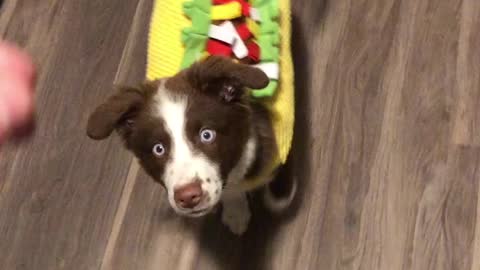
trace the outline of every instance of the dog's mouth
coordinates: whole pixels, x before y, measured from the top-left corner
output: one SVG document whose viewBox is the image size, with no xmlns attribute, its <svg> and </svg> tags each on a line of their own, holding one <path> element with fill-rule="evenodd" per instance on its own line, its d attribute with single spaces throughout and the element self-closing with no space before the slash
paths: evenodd
<svg viewBox="0 0 480 270">
<path fill-rule="evenodd" d="M 194 201 L 191 205 L 183 203 L 186 202 L 179 199 L 175 200 L 175 192 L 170 189 L 167 189 L 169 203 L 175 212 L 181 216 L 195 218 L 204 216 L 212 212 L 219 204 L 223 191 L 223 189 L 219 182 L 211 181 L 202 186 L 201 198 L 195 202 Z M 218 185 L 214 184 L 218 183 Z M 187 195 L 187 199 L 189 198 Z"/>
<path fill-rule="evenodd" d="M 205 215 L 209 213 L 211 209 L 210 207 L 206 207 L 206 208 L 199 209 L 197 210 L 193 210 L 184 214 L 187 216 L 192 217 L 200 217 Z"/>
</svg>

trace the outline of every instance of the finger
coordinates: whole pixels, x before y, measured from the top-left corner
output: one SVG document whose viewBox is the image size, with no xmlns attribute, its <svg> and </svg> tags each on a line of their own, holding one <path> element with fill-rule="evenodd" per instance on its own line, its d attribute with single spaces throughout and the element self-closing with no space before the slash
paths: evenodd
<svg viewBox="0 0 480 270">
<path fill-rule="evenodd" d="M 0 75 L 4 75 L 9 77 L 13 80 L 20 80 L 26 82 L 29 87 L 32 87 L 28 90 L 32 91 L 35 90 L 33 86 L 35 82 L 36 76 L 36 70 L 32 60 L 28 54 L 15 46 L 7 42 L 0 42 Z"/>
<path fill-rule="evenodd" d="M 33 113 L 33 99 L 31 91 L 27 85 L 23 82 L 15 80 L 4 80 L 1 75 L 0 78 L 0 138 L 4 138 L 13 133 L 16 133 L 17 129 L 21 129 L 32 121 Z"/>
</svg>

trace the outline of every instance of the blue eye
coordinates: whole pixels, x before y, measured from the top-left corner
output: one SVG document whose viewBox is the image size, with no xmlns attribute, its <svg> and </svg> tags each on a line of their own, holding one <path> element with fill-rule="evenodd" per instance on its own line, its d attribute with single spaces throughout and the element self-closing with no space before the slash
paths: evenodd
<svg viewBox="0 0 480 270">
<path fill-rule="evenodd" d="M 166 151 L 164 146 L 162 146 L 164 145 L 160 143 L 155 145 L 154 146 L 152 150 L 152 151 L 155 156 L 160 157 L 164 155 Z"/>
<path fill-rule="evenodd" d="M 208 129 L 202 129 L 200 132 L 200 136 L 201 142 L 207 144 L 211 143 L 215 140 L 216 136 L 216 132 L 214 130 Z"/>
</svg>

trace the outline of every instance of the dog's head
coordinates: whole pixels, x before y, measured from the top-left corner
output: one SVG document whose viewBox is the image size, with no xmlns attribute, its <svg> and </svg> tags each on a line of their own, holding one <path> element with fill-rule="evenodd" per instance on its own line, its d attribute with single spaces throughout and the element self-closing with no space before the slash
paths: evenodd
<svg viewBox="0 0 480 270">
<path fill-rule="evenodd" d="M 194 217 L 208 213 L 219 201 L 224 187 L 229 178 L 243 176 L 254 158 L 256 141 L 252 136 L 252 115 L 246 88 L 259 89 L 268 85 L 268 78 L 261 70 L 220 57 L 210 57 L 200 62 L 172 77 L 146 83 L 138 87 L 123 88 L 96 109 L 90 117 L 87 129 L 88 136 L 96 140 L 106 139 L 115 129 L 124 140 L 126 147 L 134 153 L 147 173 L 166 188 L 169 202 L 175 211 L 181 214 Z"/>
</svg>

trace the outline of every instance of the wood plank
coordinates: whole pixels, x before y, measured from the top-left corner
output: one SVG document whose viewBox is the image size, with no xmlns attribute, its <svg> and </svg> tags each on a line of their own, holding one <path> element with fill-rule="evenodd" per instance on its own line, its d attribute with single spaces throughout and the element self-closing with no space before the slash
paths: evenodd
<svg viewBox="0 0 480 270">
<path fill-rule="evenodd" d="M 478 47 L 480 40 L 480 34 L 475 30 L 480 28 L 480 2 L 472 0 L 463 1 L 460 33 L 458 43 L 458 56 L 456 65 L 457 81 L 457 90 L 455 96 L 456 99 L 454 104 L 455 114 L 455 128 L 453 132 L 453 142 L 457 144 L 480 146 L 480 136 L 478 133 L 480 126 L 480 113 L 478 109 L 480 105 L 480 74 L 479 70 L 480 54 Z"/>
<path fill-rule="evenodd" d="M 147 46 L 149 25 L 151 10 L 153 2 L 146 0 L 140 0 L 137 9 L 129 36 L 124 50 L 122 60 L 119 67 L 116 81 L 122 84 L 135 85 L 144 80 L 145 76 Z M 116 246 L 119 233 L 125 217 L 126 210 L 129 205 L 132 191 L 139 169 L 139 164 L 134 159 L 129 165 L 129 172 L 123 190 L 118 209 L 115 214 L 115 218 L 103 258 L 100 269 L 111 269 L 113 253 Z"/>
<path fill-rule="evenodd" d="M 144 77 L 145 53 L 151 0 L 90 2 L 52 1 L 47 5 L 31 0 L 8 2 L 0 15 L 0 34 L 17 41 L 34 55 L 42 70 L 38 88 L 39 128 L 32 141 L 3 147 L 0 155 L 0 269 L 100 269 L 104 270 L 157 269 L 247 269 L 443 270 L 479 270 L 480 234 L 480 147 L 475 131 L 480 118 L 478 61 L 480 6 L 475 0 L 426 1 L 360 0 L 303 0 L 293 1 L 293 51 L 296 69 L 297 121 L 291 167 L 301 184 L 299 199 L 284 216 L 273 216 L 257 205 L 253 207 L 253 219 L 247 234 L 239 238 L 232 235 L 220 222 L 219 214 L 196 220 L 180 218 L 170 209 L 163 190 L 147 176 L 123 149 L 117 138 L 97 144 L 85 138 L 82 124 L 88 117 L 87 108 L 92 108 L 111 92 L 110 82 L 135 84 Z"/>
<path fill-rule="evenodd" d="M 477 202 L 480 173 L 480 148 L 460 147 L 454 147 L 450 152 L 446 161 L 440 162 L 427 172 L 431 176 L 425 179 L 426 183 L 424 191 L 418 204 L 417 220 L 415 227 L 412 256 L 412 266 L 408 269 L 469 269 L 476 256 L 472 253 L 474 242 Z"/>
<path fill-rule="evenodd" d="M 138 1 L 31 1 L 14 1 L 14 14 L 2 28 L 7 39 L 17 42 L 32 54 L 40 70 L 37 93 L 38 128 L 33 139 L 17 147 L 7 147 L 2 150 L 0 161 L 1 174 L 0 229 L 0 264 L 2 269 L 98 269 L 104 252 L 123 185 L 131 158 L 120 146 L 119 140 L 114 140 L 101 144 L 93 142 L 85 136 L 85 126 L 89 111 L 101 100 L 111 93 L 112 85 Z"/>
<path fill-rule="evenodd" d="M 297 70 L 297 90 L 299 107 L 296 144 L 294 150 L 295 172 L 304 182 L 303 203 L 285 219 L 270 216 L 257 208 L 249 231 L 241 240 L 229 234 L 219 222 L 218 215 L 193 223 L 180 219 L 171 212 L 160 188 L 141 173 L 136 180 L 109 269 L 155 269 L 159 267 L 186 269 L 428 269 L 466 269 L 472 260 L 467 251 L 472 249 L 476 195 L 470 188 L 478 186 L 476 175 L 478 149 L 464 150 L 452 146 L 450 136 L 453 126 L 450 122 L 456 79 L 450 68 L 456 61 L 455 51 L 460 29 L 460 2 L 372 1 L 336 1 L 325 4 L 321 1 L 294 1 L 294 52 Z M 446 212 L 445 219 L 436 219 L 439 208 Z M 433 244 L 439 233 L 444 240 L 441 246 Z M 460 219 L 453 218 L 459 210 L 462 214 Z M 438 230 L 444 227 L 449 228 L 445 233 Z M 427 232 L 431 237 L 421 238 Z"/>
<path fill-rule="evenodd" d="M 458 13 L 459 2 L 451 1 L 440 4 L 426 1 L 422 2 L 410 1 L 400 6 L 400 23 L 397 29 L 398 33 L 391 54 L 392 60 L 383 80 L 382 88 L 387 89 L 388 93 L 378 148 L 374 156 L 372 167 L 366 169 L 369 176 L 369 189 L 359 216 L 359 237 L 356 243 L 349 243 L 356 248 L 348 258 L 348 267 L 355 269 L 415 269 L 411 259 L 411 251 L 415 244 L 414 238 L 420 202 L 429 181 L 433 181 L 431 171 L 442 161 L 446 159 L 449 146 L 449 138 L 450 124 L 448 120 L 448 100 L 454 85 L 454 79 L 448 68 L 450 63 L 455 62 L 455 56 L 450 53 L 458 34 L 458 25 L 455 20 Z"/>
</svg>

